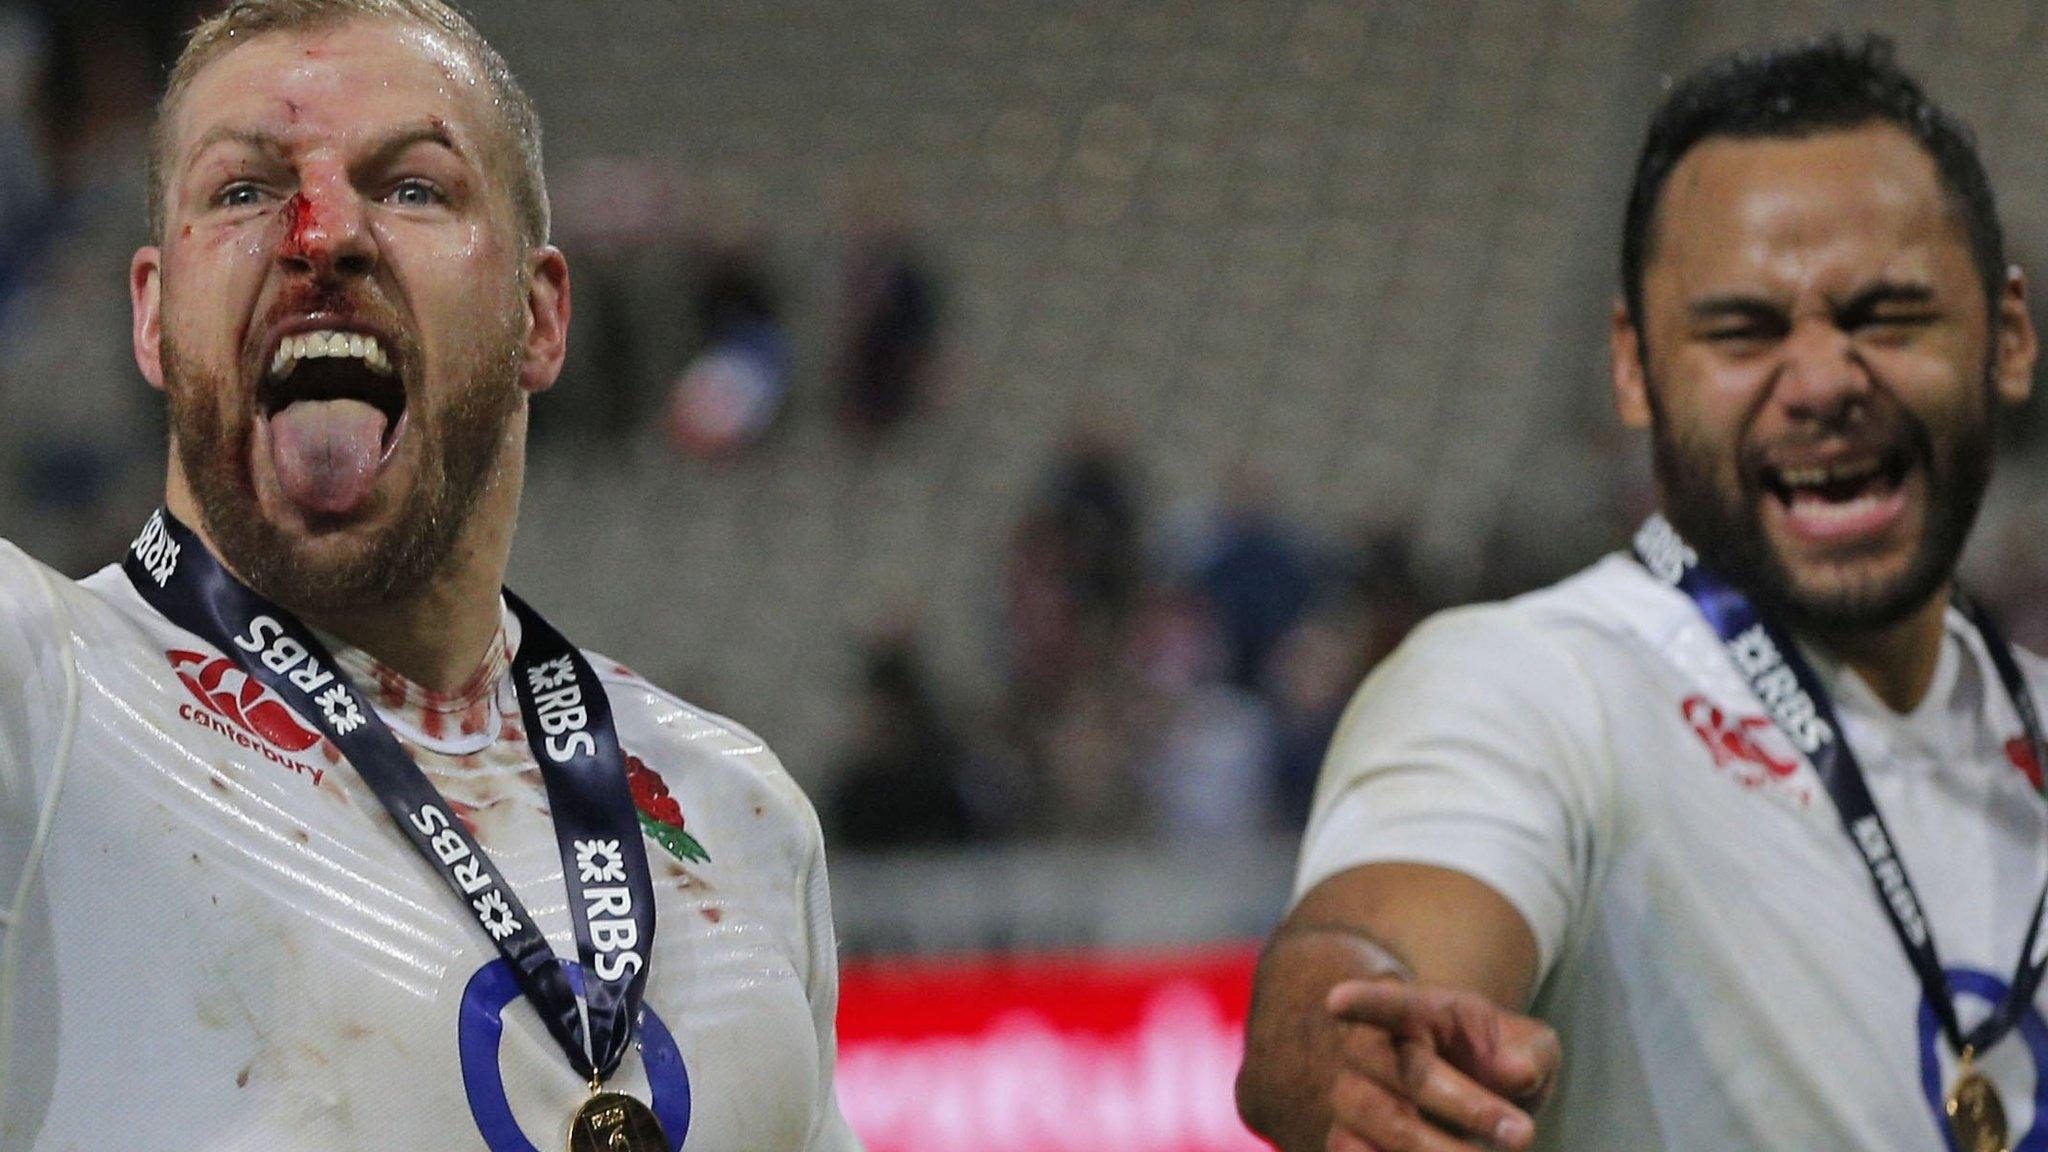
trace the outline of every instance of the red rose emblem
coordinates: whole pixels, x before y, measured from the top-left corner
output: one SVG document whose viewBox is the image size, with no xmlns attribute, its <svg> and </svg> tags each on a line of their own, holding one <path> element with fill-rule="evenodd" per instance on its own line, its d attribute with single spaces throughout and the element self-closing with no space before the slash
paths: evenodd
<svg viewBox="0 0 2048 1152">
<path fill-rule="evenodd" d="M 677 857 L 695 863 L 708 862 L 709 857 L 695 837 L 685 830 L 685 818 L 679 804 L 671 794 L 664 779 L 633 754 L 626 753 L 629 788 L 644 830 Z"/>
</svg>

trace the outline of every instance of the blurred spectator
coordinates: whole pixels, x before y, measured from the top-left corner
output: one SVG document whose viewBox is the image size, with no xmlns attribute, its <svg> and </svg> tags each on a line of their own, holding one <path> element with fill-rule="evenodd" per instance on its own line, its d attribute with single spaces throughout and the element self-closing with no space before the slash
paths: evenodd
<svg viewBox="0 0 2048 1152">
<path fill-rule="evenodd" d="M 1150 822 L 1156 833 L 1173 840 L 1210 840 L 1254 835 L 1270 827 L 1274 740 L 1272 711 L 1256 694 L 1226 679 L 1230 650 L 1221 621 L 1208 597 L 1198 588 L 1161 586 L 1148 598 L 1132 630 L 1130 657 L 1139 672 L 1144 694 L 1132 702 L 1149 712 L 1142 727 L 1148 738 L 1129 750 L 1139 760 Z"/>
<path fill-rule="evenodd" d="M 1215 606 L 1229 645 L 1228 678 L 1242 687 L 1256 688 L 1271 649 L 1302 615 L 1316 594 L 1317 558 L 1293 528 L 1284 524 L 1271 498 L 1269 479 L 1248 469 L 1240 469 L 1226 483 L 1224 502 L 1198 531 L 1189 548 L 1188 568 Z"/>
<path fill-rule="evenodd" d="M 644 424 L 649 390 L 641 375 L 644 358 L 641 335 L 633 320 L 633 294 L 620 258 L 610 254 L 578 260 L 575 286 L 576 299 L 571 344 L 577 375 L 571 388 L 549 390 L 544 409 L 538 409 L 534 429 L 542 441 L 579 441 L 588 445 L 629 441 Z"/>
<path fill-rule="evenodd" d="M 1154 828 L 1169 840 L 1214 840 L 1257 836 L 1271 827 L 1274 737 L 1272 712 L 1258 694 L 1220 679 L 1191 685 L 1173 697 L 1145 774 Z"/>
<path fill-rule="evenodd" d="M 1320 767 L 1350 695 L 1382 651 L 1376 638 L 1374 614 L 1353 608 L 1315 610 L 1298 622 L 1275 647 L 1264 677 L 1273 710 L 1273 801 L 1278 822 L 1288 829 L 1304 827 Z"/>
<path fill-rule="evenodd" d="M 1398 646 L 1408 632 L 1431 612 L 1442 606 L 1423 594 L 1422 581 L 1417 573 L 1409 535 L 1400 529 L 1370 529 L 1364 532 L 1351 555 L 1341 562 L 1344 600 L 1362 615 L 1359 657 L 1361 666 L 1354 682 Z"/>
<path fill-rule="evenodd" d="M 1042 509 L 1031 509 L 1015 531 L 1010 544 L 1005 576 L 1007 602 L 1005 606 L 1011 676 L 1014 689 L 1029 702 L 1057 697 L 1081 671 L 1085 662 L 1081 610 L 1070 579 L 1068 549 L 1053 515 Z"/>
<path fill-rule="evenodd" d="M 1076 436 L 1064 459 L 1055 464 L 1045 488 L 1043 507 L 1059 539 L 1066 562 L 1067 584 L 1084 618 L 1120 621 L 1133 605 L 1141 577 L 1138 498 L 1135 470 L 1125 446 L 1107 432 L 1085 431 Z"/>
<path fill-rule="evenodd" d="M 941 281 L 906 216 L 900 191 L 891 181 L 879 176 L 857 181 L 843 208 L 845 246 L 839 343 L 836 369 L 839 415 L 844 426 L 859 439 L 872 440 L 892 430 L 925 402 L 934 385 L 941 356 Z"/>
<path fill-rule="evenodd" d="M 1010 679 L 1004 729 L 1039 781 L 1036 823 L 1046 830 L 1071 835 L 1117 835 L 1139 830 L 1145 821 L 1133 752 L 1146 729 L 1123 650 L 1142 585 L 1137 480 L 1121 442 L 1101 430 L 1085 429 L 1077 433 L 1048 469 L 1011 540 L 1005 575 Z"/>
<path fill-rule="evenodd" d="M 122 2 L 94 6 L 46 4 L 41 8 L 48 40 L 35 103 L 48 159 L 48 198 L 6 251 L 12 288 L 0 314 L 0 344 L 8 353 L 0 368 L 0 402 L 11 416 L 0 424 L 0 448 L 13 467 L 6 483 L 17 503 L 7 525 L 7 535 L 64 570 L 80 573 L 116 553 L 161 475 L 162 443 L 160 408 L 133 369 L 126 278 L 109 273 L 126 267 L 133 250 L 146 240 L 142 216 L 147 129 L 161 63 L 179 6 Z"/>
<path fill-rule="evenodd" d="M 617 459 L 621 444 L 638 440 L 649 424 L 659 422 L 666 438 L 666 411 L 678 367 L 704 348 L 694 313 L 703 253 L 713 249 L 691 230 L 706 223 L 691 216 L 690 186 L 672 158 L 609 154 L 572 158 L 549 165 L 554 243 L 570 253 L 574 272 L 574 311 L 562 384 L 536 399 L 530 434 L 534 443 L 577 451 L 597 450 Z"/>
<path fill-rule="evenodd" d="M 1142 576 L 1135 472 L 1115 438 L 1101 432 L 1083 431 L 1053 465 L 1012 540 L 1007 573 L 1007 614 L 1013 674 L 1027 696 L 1056 696 L 1088 666 L 1102 664 L 1118 645 L 1121 629 L 1135 601 Z"/>
<path fill-rule="evenodd" d="M 852 751 L 837 773 L 831 808 L 840 844 L 867 849 L 965 842 L 974 831 L 963 787 L 965 760 L 962 748 L 943 716 L 910 636 L 895 635 L 877 642 L 868 653 Z"/>
<path fill-rule="evenodd" d="M 0 315 L 5 309 L 38 242 L 48 231 L 47 215 L 53 210 L 52 181 L 38 90 L 44 83 L 51 37 L 47 21 L 22 4 L 0 4 Z"/>
<path fill-rule="evenodd" d="M 1126 836 L 1142 830 L 1147 819 L 1144 798 L 1135 771 L 1136 755 L 1146 733 L 1133 706 L 1139 696 L 1132 685 L 1113 668 L 1094 669 L 1071 684 L 1056 705 L 1036 717 L 1026 752 L 1040 768 L 1043 799 L 1036 823 L 1042 832 L 1058 836 L 1096 838 Z"/>
<path fill-rule="evenodd" d="M 713 247 L 696 290 L 694 308 L 703 346 L 675 381 L 668 413 L 669 440 L 680 450 L 704 458 L 727 458 L 763 440 L 783 408 L 789 392 L 793 358 L 792 342 L 785 325 L 779 292 L 758 242 L 725 242 Z"/>
</svg>

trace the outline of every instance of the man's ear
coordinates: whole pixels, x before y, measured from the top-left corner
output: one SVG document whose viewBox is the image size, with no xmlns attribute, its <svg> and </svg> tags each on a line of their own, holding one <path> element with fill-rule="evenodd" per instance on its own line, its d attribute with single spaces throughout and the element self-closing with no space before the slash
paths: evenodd
<svg viewBox="0 0 2048 1152">
<path fill-rule="evenodd" d="M 1615 409 L 1624 425 L 1634 429 L 1650 428 L 1652 417 L 1643 362 L 1643 351 L 1640 333 L 1630 318 L 1625 302 L 1617 297 L 1612 307 L 1609 336 L 1611 381 Z"/>
<path fill-rule="evenodd" d="M 161 352 L 161 250 L 153 245 L 137 249 L 131 261 L 130 280 L 133 353 L 141 374 L 154 387 L 160 390 L 164 387 Z"/>
<path fill-rule="evenodd" d="M 565 257 L 555 246 L 547 245 L 534 250 L 529 258 L 526 297 L 527 323 L 522 352 L 521 384 L 529 394 L 541 392 L 552 386 L 560 375 L 566 357 L 567 339 L 571 316 L 571 281 Z"/>
<path fill-rule="evenodd" d="M 1999 399 L 2008 406 L 2024 403 L 2031 393 L 2038 354 L 2038 342 L 2028 306 L 2026 277 L 2018 264 L 2009 268 L 1990 320 L 1997 349 L 1995 388 Z"/>
</svg>

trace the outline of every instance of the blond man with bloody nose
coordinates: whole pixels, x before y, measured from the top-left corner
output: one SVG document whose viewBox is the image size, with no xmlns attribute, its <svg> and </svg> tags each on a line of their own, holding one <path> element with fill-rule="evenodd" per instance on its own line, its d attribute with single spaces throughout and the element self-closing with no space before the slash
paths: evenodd
<svg viewBox="0 0 2048 1152">
<path fill-rule="evenodd" d="M 153 138 L 149 245 L 130 267 L 136 364 L 168 402 L 172 443 L 164 501 L 121 562 L 75 584 L 0 543 L 0 900 L 0 1147 L 202 1149 L 847 1149 L 857 1148 L 833 1097 L 836 963 L 819 827 L 808 802 L 758 738 L 575 646 L 503 584 L 522 486 L 528 402 L 560 374 L 571 309 L 569 265 L 551 245 L 537 117 L 503 60 L 463 17 L 437 0 L 242 0 L 198 28 L 173 73 Z"/>
</svg>

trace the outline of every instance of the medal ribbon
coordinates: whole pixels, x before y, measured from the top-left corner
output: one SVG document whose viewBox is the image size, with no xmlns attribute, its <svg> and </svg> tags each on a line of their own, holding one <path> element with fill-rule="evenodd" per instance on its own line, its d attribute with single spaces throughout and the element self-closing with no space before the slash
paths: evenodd
<svg viewBox="0 0 2048 1152">
<path fill-rule="evenodd" d="M 1846 742 L 1828 694 L 1796 645 L 1742 594 L 1700 565 L 1698 557 L 1661 515 L 1653 515 L 1634 537 L 1637 559 L 1655 576 L 1685 593 L 1697 606 L 1776 725 L 1816 770 L 1834 803 L 1842 823 L 1869 872 L 1879 898 L 1950 1044 L 1957 1053 L 1986 1051 L 2012 1029 L 2035 994 L 2048 967 L 2048 948 L 2042 947 L 2041 930 L 2048 903 L 2048 884 L 2037 899 L 2007 996 L 1989 1016 L 1966 1034 L 1961 1028 L 1928 921 L 1853 751 Z M 1976 605 L 1959 600 L 1959 606 L 1978 631 L 2037 757 L 2044 755 L 2043 735 L 2031 695 L 2002 634 Z"/>
<path fill-rule="evenodd" d="M 294 616 L 242 584 L 168 510 L 158 509 L 124 559 L 123 570 L 144 600 L 173 623 L 211 643 L 286 702 L 339 748 L 425 860 L 435 869 L 515 972 L 520 987 L 581 1078 L 601 1080 L 618 1067 L 630 1042 L 644 988 L 655 927 L 654 899 L 640 828 L 605 691 L 580 651 L 507 589 L 503 596 L 523 629 L 511 670 L 526 732 L 549 798 L 586 992 L 581 1004 L 551 947 L 498 869 L 365 697 L 350 682 L 321 641 Z"/>
</svg>

